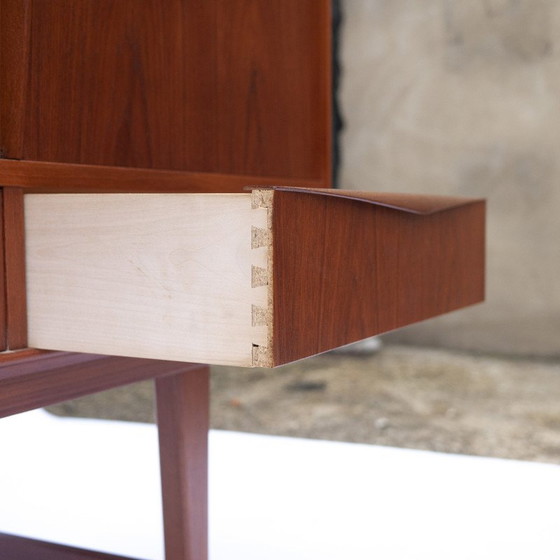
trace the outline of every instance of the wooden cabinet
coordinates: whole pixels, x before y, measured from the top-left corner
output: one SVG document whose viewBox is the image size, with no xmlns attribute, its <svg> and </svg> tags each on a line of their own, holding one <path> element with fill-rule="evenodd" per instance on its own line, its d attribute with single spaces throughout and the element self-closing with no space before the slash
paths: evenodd
<svg viewBox="0 0 560 560">
<path fill-rule="evenodd" d="M 162 468 L 167 560 L 204 560 L 206 556 L 206 443 L 208 424 L 208 367 L 187 362 L 275 366 L 479 301 L 483 298 L 484 202 L 471 200 L 329 191 L 331 176 L 331 9 L 329 0 L 0 0 L 0 185 L 2 189 L 0 220 L 0 417 L 143 379 L 156 378 Z M 17 558 L 84 558 L 79 551 L 0 535 L 0 551 Z"/>
</svg>

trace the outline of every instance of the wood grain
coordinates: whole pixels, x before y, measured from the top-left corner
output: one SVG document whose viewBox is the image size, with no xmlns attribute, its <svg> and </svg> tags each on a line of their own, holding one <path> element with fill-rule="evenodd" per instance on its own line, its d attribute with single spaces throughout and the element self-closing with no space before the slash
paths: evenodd
<svg viewBox="0 0 560 560">
<path fill-rule="evenodd" d="M 0 185 L 24 188 L 26 193 L 94 193 L 121 192 L 125 193 L 160 192 L 187 192 L 192 193 L 241 192 L 247 185 L 277 185 L 285 182 L 285 178 L 248 175 L 232 175 L 217 173 L 206 173 L 106 166 L 11 160 L 0 159 Z M 298 186 L 318 187 L 322 184 L 318 181 L 292 178 L 289 183 Z"/>
<path fill-rule="evenodd" d="M 250 242 L 253 229 L 267 228 L 267 209 L 252 208 L 250 193 L 202 195 L 191 194 L 99 195 L 26 195 L 27 284 L 29 317 L 29 345 L 37 348 L 195 362 L 250 366 L 253 359 L 253 345 L 266 346 L 268 339 L 267 325 L 254 323 L 253 309 L 268 307 L 267 285 L 252 287 L 253 267 L 264 269 L 268 266 L 266 248 L 253 249 Z"/>
<path fill-rule="evenodd" d="M 0 120 L 0 157 L 21 158 L 23 153 L 24 137 L 24 123 L 27 97 L 28 69 L 30 38 L 31 0 L 3 0 L 0 4 Z"/>
<path fill-rule="evenodd" d="M 322 191 L 281 187 L 277 189 L 256 189 L 252 194 L 26 195 L 27 276 L 30 344 L 42 348 L 246 366 L 277 366 L 481 301 L 484 295 L 484 201 L 460 198 Z"/>
<path fill-rule="evenodd" d="M 6 416 L 50 405 L 89 394 L 132 383 L 183 372 L 191 366 L 183 363 L 153 360 L 57 352 L 42 352 L 32 350 L 0 354 L 0 417 Z"/>
<path fill-rule="evenodd" d="M 45 161 L 310 179 L 329 185 L 330 177 L 330 1 L 302 2 L 298 0 L 241 0 L 237 2 L 203 0 L 103 0 L 53 0 L 30 3 L 30 12 L 25 12 L 28 2 L 6 1 L 6 19 L 11 37 L 18 35 L 16 48 L 3 52 L 3 66 L 12 83 L 4 98 L 4 116 L 15 107 L 15 122 L 9 128 L 5 157 Z"/>
<path fill-rule="evenodd" d="M 23 193 L 21 189 L 15 188 L 3 188 L 3 207 L 5 278 L 5 286 L 7 302 L 7 315 L 6 319 L 7 331 L 7 349 L 15 350 L 27 347 L 27 304 L 25 258 L 25 234 L 23 200 Z"/>
<path fill-rule="evenodd" d="M 208 556 L 208 442 L 209 420 L 209 368 L 204 365 L 197 368 L 156 380 L 157 419 L 159 435 L 166 560 L 207 560 Z"/>
<path fill-rule="evenodd" d="M 245 184 L 293 184 L 328 187 L 331 175 L 330 136 L 330 1 L 244 0 L 235 3 L 216 0 L 104 0 L 48 0 L 2 0 L 0 7 L 0 159 L 0 185 L 46 192 L 168 191 L 183 192 L 239 191 Z M 158 385 L 168 558 L 205 558 L 205 440 L 199 436 L 207 430 L 206 422 L 183 431 L 183 420 L 194 417 L 202 421 L 208 403 L 197 400 L 204 389 L 189 392 L 192 383 L 183 374 Z M 3 356 L 0 368 L 0 412 L 10 414 L 147 377 L 177 373 L 174 363 L 65 354 L 19 352 Z M 9 333 L 15 346 L 24 344 L 23 301 L 17 291 L 21 275 L 20 194 L 12 189 L 8 227 L 10 253 L 8 277 L 12 312 Z M 0 549 L 12 558 L 61 558 L 75 560 L 93 557 L 74 549 L 0 535 Z M 190 328 L 184 339 L 198 345 L 197 330 Z M 197 309 L 197 319 L 205 320 L 209 309 Z"/>
<path fill-rule="evenodd" d="M 76 548 L 19 536 L 2 533 L 0 533 L 0 550 L 2 557 L 11 560 L 133 560 L 132 558 Z"/>
<path fill-rule="evenodd" d="M 262 187 L 266 190 L 270 188 L 275 191 L 292 192 L 302 194 L 313 194 L 318 196 L 344 199 L 357 201 L 420 215 L 427 215 L 465 205 L 477 200 L 469 197 L 405 193 L 387 192 L 363 191 L 338 189 L 310 188 L 295 186 L 284 186 Z"/>
<path fill-rule="evenodd" d="M 360 201 L 303 193 L 275 191 L 273 216 L 274 284 L 274 364 L 285 363 L 482 301 L 484 297 L 484 201 L 476 201 L 428 215 L 418 215 Z"/>
<path fill-rule="evenodd" d="M 3 189 L 0 189 L 0 353 L 7 349 L 7 301 L 5 271 L 5 250 L 3 204 Z"/>
</svg>

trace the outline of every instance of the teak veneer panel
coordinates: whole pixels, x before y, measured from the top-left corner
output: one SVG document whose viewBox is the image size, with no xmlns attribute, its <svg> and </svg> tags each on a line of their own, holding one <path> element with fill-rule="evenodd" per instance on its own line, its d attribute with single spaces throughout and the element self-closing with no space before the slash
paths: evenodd
<svg viewBox="0 0 560 560">
<path fill-rule="evenodd" d="M 274 236 L 274 286 L 282 288 L 274 291 L 274 363 L 286 363 L 482 301 L 484 297 L 485 202 L 457 198 L 383 194 L 359 196 L 354 193 L 331 192 L 322 196 L 300 192 L 276 192 L 274 200 L 274 232 L 283 232 Z"/>
<path fill-rule="evenodd" d="M 18 160 L 0 159 L 0 185 L 7 187 L 18 187 L 29 193 L 108 193 L 112 192 L 135 193 L 167 192 L 172 193 L 216 193 L 220 192 L 239 193 L 248 185 L 276 185 L 284 183 L 285 179 L 279 177 L 255 175 L 238 175 L 154 169 L 121 167 Z M 311 179 L 301 180 L 292 177 L 289 183 L 301 187 L 321 187 L 325 182 Z"/>
<path fill-rule="evenodd" d="M 484 297 L 484 201 L 460 198 L 378 194 L 280 187 L 236 195 L 166 194 L 25 195 L 29 345 L 39 348 L 243 366 L 271 366 L 289 362 L 481 301 Z"/>
<path fill-rule="evenodd" d="M 331 107 L 331 25 L 330 0 L 237 0 L 233 2 L 221 0 L 2 0 L 0 11 L 1 34 L 0 39 L 0 148 L 5 158 L 86 164 L 247 175 L 260 175 L 317 181 L 327 186 L 331 177 L 330 145 Z"/>
<path fill-rule="evenodd" d="M 4 352 L 0 354 L 0 418 L 11 415 L 47 406 L 86 395 L 141 381 L 163 377 L 179 375 L 192 369 L 199 370 L 201 366 L 197 364 L 189 364 L 167 361 L 139 359 L 64 352 L 47 352 L 29 349 L 15 352 Z"/>
<path fill-rule="evenodd" d="M 7 314 L 8 316 L 7 303 L 8 305 L 6 290 L 5 267 L 5 251 L 4 204 L 4 195 L 3 190 L 0 190 L 0 351 L 3 351 L 7 349 Z"/>
<path fill-rule="evenodd" d="M 6 343 L 9 350 L 15 350 L 27 347 L 26 300 L 26 282 L 24 250 L 24 222 L 23 191 L 18 188 L 2 188 L 3 203 L 5 287 L 7 307 L 6 323 L 7 327 Z"/>
</svg>

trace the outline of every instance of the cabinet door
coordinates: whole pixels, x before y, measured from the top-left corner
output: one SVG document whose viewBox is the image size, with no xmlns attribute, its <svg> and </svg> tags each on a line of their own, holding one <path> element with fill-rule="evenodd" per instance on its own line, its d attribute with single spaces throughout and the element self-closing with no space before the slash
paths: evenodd
<svg viewBox="0 0 560 560">
<path fill-rule="evenodd" d="M 330 8 L 328 0 L 238 0 L 231 2 L 215 0 L 2 0 L 2 93 L 0 112 L 0 143 L 4 157 L 29 160 L 280 177 L 288 183 L 329 184 L 330 176 Z"/>
</svg>

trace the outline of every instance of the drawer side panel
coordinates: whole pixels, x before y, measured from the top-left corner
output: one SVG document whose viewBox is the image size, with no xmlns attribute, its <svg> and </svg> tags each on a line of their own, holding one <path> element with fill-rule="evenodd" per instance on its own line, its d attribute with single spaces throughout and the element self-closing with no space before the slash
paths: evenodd
<svg viewBox="0 0 560 560">
<path fill-rule="evenodd" d="M 251 247 L 252 227 L 266 227 L 266 213 L 251 208 L 251 195 L 145 195 L 26 195 L 25 202 L 29 345 L 36 348 L 183 361 L 251 366 L 253 344 L 267 345 L 267 326 L 253 326 L 252 308 L 268 304 L 266 288 L 252 288 L 252 269 L 263 264 Z"/>
</svg>

